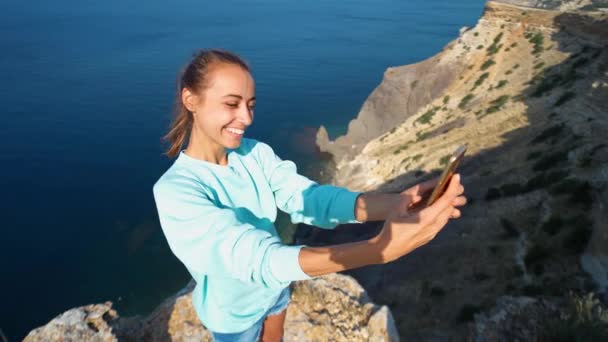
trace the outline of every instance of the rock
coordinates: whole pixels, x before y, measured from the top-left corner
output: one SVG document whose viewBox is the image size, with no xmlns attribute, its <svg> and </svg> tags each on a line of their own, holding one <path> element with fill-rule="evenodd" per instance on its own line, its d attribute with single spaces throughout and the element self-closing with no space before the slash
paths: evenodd
<svg viewBox="0 0 608 342">
<path fill-rule="evenodd" d="M 351 277 L 338 274 L 331 274 L 309 280 L 292 283 L 292 298 L 287 310 L 285 326 L 284 341 L 395 341 L 399 340 L 392 316 L 388 307 L 375 305 L 370 299 L 364 289 Z M 212 341 L 210 334 L 200 322 L 191 303 L 192 291 L 195 285 L 193 280 L 186 287 L 162 303 L 147 317 L 138 316 L 121 318 L 112 307 L 112 302 L 84 306 L 70 310 L 58 316 L 46 325 L 33 330 L 24 338 L 26 342 L 57 340 L 72 341 Z"/>
<path fill-rule="evenodd" d="M 24 342 L 50 341 L 97 341 L 101 342 L 118 341 L 112 330 L 111 323 L 118 319 L 116 311 L 112 309 L 112 302 L 104 302 L 106 303 L 89 305 L 69 310 L 59 315 L 46 325 L 33 330 L 24 338 Z"/>
<path fill-rule="evenodd" d="M 472 333 L 470 337 L 470 341 L 480 342 L 489 341 L 537 341 L 542 337 L 544 324 L 548 318 L 560 318 L 561 312 L 557 304 L 545 299 L 535 299 L 527 297 L 514 297 L 506 296 L 498 299 L 495 307 L 489 313 L 475 315 L 475 322 L 472 327 Z"/>
</svg>

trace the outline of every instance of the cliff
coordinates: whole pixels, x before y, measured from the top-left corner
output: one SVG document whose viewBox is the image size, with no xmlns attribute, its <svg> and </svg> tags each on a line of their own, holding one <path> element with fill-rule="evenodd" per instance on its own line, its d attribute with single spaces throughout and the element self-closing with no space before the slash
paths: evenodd
<svg viewBox="0 0 608 342">
<path fill-rule="evenodd" d="M 391 314 L 387 307 L 373 304 L 365 291 L 352 277 L 336 274 L 332 274 L 310 280 L 292 283 L 292 296 L 286 315 L 284 341 L 399 341 Z M 25 338 L 24 342 L 50 341 L 212 341 L 210 334 L 200 322 L 192 306 L 191 297 L 195 283 L 191 281 L 185 288 L 159 305 L 153 312 L 146 316 L 122 317 L 112 308 L 112 302 L 89 305 L 69 310 L 57 316 L 47 324 L 31 331 Z"/>
<path fill-rule="evenodd" d="M 364 103 L 359 114 L 350 124 L 346 135 L 330 142 L 322 126 L 316 138 L 320 151 L 332 153 L 335 163 L 331 183 L 359 191 L 397 191 L 438 174 L 450 153 L 460 144 L 467 142 L 470 148 L 460 170 L 470 203 L 464 209 L 462 218 L 450 223 L 431 244 L 391 264 L 351 272 L 379 303 L 388 305 L 393 312 L 401 337 L 410 340 L 446 339 L 451 336 L 468 337 L 476 314 L 491 310 L 504 296 L 563 299 L 569 293 L 584 295 L 591 291 L 606 295 L 608 282 L 608 158 L 608 13 L 599 9 L 607 4 L 598 1 L 488 1 L 483 15 L 475 27 L 462 29 L 459 37 L 434 56 L 417 64 L 387 68 L 381 83 Z M 383 223 L 371 223 L 362 227 L 348 226 L 333 234 L 300 226 L 297 242 L 312 245 L 322 245 L 361 239 L 375 234 Z"/>
</svg>

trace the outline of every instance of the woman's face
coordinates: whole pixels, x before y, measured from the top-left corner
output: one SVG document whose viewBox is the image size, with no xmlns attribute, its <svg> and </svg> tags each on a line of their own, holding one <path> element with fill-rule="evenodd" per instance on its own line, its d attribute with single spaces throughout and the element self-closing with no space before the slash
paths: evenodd
<svg viewBox="0 0 608 342">
<path fill-rule="evenodd" d="M 185 88 L 182 94 L 182 100 L 186 106 L 194 115 L 193 131 L 191 135 L 197 135 L 196 140 L 203 140 L 204 145 L 216 148 L 222 147 L 227 148 L 239 148 L 244 131 L 253 123 L 255 99 L 255 85 L 251 74 L 237 65 L 221 63 L 211 67 L 208 86 L 201 94 L 193 94 Z"/>
</svg>

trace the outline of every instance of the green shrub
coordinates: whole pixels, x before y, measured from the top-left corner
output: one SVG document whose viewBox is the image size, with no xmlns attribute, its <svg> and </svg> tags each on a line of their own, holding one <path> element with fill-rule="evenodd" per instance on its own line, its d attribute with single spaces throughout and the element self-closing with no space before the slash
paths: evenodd
<svg viewBox="0 0 608 342">
<path fill-rule="evenodd" d="M 489 77 L 489 73 L 488 72 L 484 72 L 486 73 L 481 74 L 474 84 L 473 90 L 479 86 L 483 83 L 485 79 Z"/>
<path fill-rule="evenodd" d="M 501 197 L 502 195 L 499 189 L 497 188 L 492 187 L 488 189 L 486 193 L 485 198 L 488 201 L 490 201 Z"/>
<path fill-rule="evenodd" d="M 469 94 L 462 98 L 458 106 L 460 109 L 464 109 L 470 101 L 471 100 L 472 100 L 474 96 L 471 94 Z"/>
<path fill-rule="evenodd" d="M 550 91 L 555 87 L 559 85 L 563 84 L 564 80 L 563 76 L 559 74 L 553 74 L 542 78 L 540 83 L 532 93 L 531 95 L 534 97 L 540 97 L 544 94 Z"/>
<path fill-rule="evenodd" d="M 534 144 L 540 143 L 545 141 L 550 138 L 554 138 L 558 136 L 563 132 L 565 127 L 564 124 L 556 124 L 546 129 L 533 139 L 532 142 Z"/>
<path fill-rule="evenodd" d="M 444 166 L 448 164 L 446 163 L 448 163 L 451 156 L 451 154 L 445 156 L 439 159 L 441 160 L 439 162 L 441 166 Z"/>
<path fill-rule="evenodd" d="M 500 80 L 496 86 L 497 89 L 499 89 L 503 87 L 507 84 L 508 84 L 508 81 L 506 80 Z"/>
<path fill-rule="evenodd" d="M 416 133 L 417 139 L 416 141 L 418 142 L 423 140 L 427 138 L 430 134 L 430 132 L 422 132 L 420 131 Z"/>
<path fill-rule="evenodd" d="M 541 229 L 545 232 L 550 235 L 554 235 L 558 233 L 563 226 L 564 222 L 560 216 L 552 216 L 549 220 L 542 224 Z"/>
<path fill-rule="evenodd" d="M 502 237 L 505 238 L 515 238 L 519 237 L 520 233 L 515 227 L 512 222 L 505 218 L 500 218 L 500 222 L 503 229 L 503 232 Z"/>
<path fill-rule="evenodd" d="M 592 223 L 588 220 L 589 226 L 578 225 L 564 238 L 563 243 L 563 247 L 567 250 L 574 254 L 579 254 L 583 252 L 587 245 L 592 233 L 591 225 Z"/>
<path fill-rule="evenodd" d="M 445 291 L 440 287 L 436 286 L 435 287 L 431 287 L 430 292 L 430 296 L 435 297 L 442 297 L 445 295 Z"/>
<path fill-rule="evenodd" d="M 530 43 L 534 46 L 533 50 L 533 54 L 537 54 L 541 53 L 544 49 L 543 47 L 544 41 L 544 37 L 541 32 L 537 32 L 529 37 L 528 39 Z"/>
<path fill-rule="evenodd" d="M 550 251 L 545 247 L 537 243 L 529 248 L 524 258 L 524 262 L 527 267 L 531 267 L 530 266 L 543 260 L 547 258 L 551 255 Z"/>
<path fill-rule="evenodd" d="M 482 45 L 478 45 L 477 48 L 479 50 L 483 49 L 484 46 Z"/>
<path fill-rule="evenodd" d="M 558 151 L 544 156 L 536 162 L 533 166 L 533 171 L 544 171 L 550 168 L 554 167 L 567 159 L 568 151 Z"/>
<path fill-rule="evenodd" d="M 413 89 L 417 86 L 418 82 L 418 80 L 415 80 L 411 82 L 411 88 Z"/>
<path fill-rule="evenodd" d="M 508 197 L 517 195 L 525 192 L 525 186 L 522 185 L 518 183 L 509 183 L 501 186 L 499 189 L 502 195 Z"/>
<path fill-rule="evenodd" d="M 490 114 L 499 111 L 504 104 L 510 99 L 510 95 L 503 95 L 490 102 L 491 106 L 490 107 L 486 109 L 486 114 Z"/>
<path fill-rule="evenodd" d="M 536 159 L 542 155 L 543 154 L 539 151 L 533 151 L 528 154 L 526 159 L 529 160 L 531 160 Z"/>
<path fill-rule="evenodd" d="M 545 64 L 544 62 L 539 62 L 538 64 L 534 65 L 534 69 L 538 69 L 542 68 Z"/>
<path fill-rule="evenodd" d="M 503 32 L 500 32 L 494 39 L 492 45 L 491 45 L 486 49 L 488 54 L 488 55 L 492 55 L 498 52 L 502 46 L 502 44 L 498 44 L 500 41 L 503 35 Z"/>
<path fill-rule="evenodd" d="M 574 98 L 576 95 L 575 93 L 571 91 L 568 91 L 563 94 L 560 97 L 555 103 L 554 106 L 558 106 L 562 105 L 567 102 Z"/>
<path fill-rule="evenodd" d="M 427 124 L 431 122 L 432 118 L 440 108 L 441 107 L 434 107 L 426 112 L 417 119 L 416 121 L 421 123 L 422 124 Z"/>
<path fill-rule="evenodd" d="M 528 181 L 525 188 L 527 192 L 539 189 L 545 188 L 560 181 L 568 175 L 567 171 L 561 170 L 554 170 L 556 171 L 544 172 L 537 175 Z"/>
<path fill-rule="evenodd" d="M 484 62 L 480 68 L 482 71 L 487 69 L 491 66 L 495 64 L 496 64 L 494 60 L 493 59 L 489 59 Z"/>
<path fill-rule="evenodd" d="M 473 320 L 475 314 L 480 312 L 484 309 L 480 306 L 470 304 L 466 304 L 461 308 L 457 317 L 457 321 L 461 323 L 468 322 Z"/>
<path fill-rule="evenodd" d="M 507 70 L 505 73 L 505 75 L 509 75 L 512 74 L 512 70 Z"/>
<path fill-rule="evenodd" d="M 443 104 L 446 105 L 449 101 L 450 97 L 451 96 L 448 95 L 444 96 L 443 100 Z"/>
<path fill-rule="evenodd" d="M 511 44 L 510 47 L 512 48 L 517 46 L 518 45 L 517 42 L 515 42 Z"/>
<path fill-rule="evenodd" d="M 422 154 L 416 154 L 416 155 L 412 157 L 412 159 L 414 162 L 418 162 L 423 156 Z"/>
</svg>

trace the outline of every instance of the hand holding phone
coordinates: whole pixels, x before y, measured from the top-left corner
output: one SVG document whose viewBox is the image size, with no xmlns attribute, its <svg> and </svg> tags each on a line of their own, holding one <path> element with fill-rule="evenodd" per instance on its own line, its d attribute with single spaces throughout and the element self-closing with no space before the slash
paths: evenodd
<svg viewBox="0 0 608 342">
<path fill-rule="evenodd" d="M 457 148 L 457 149 L 451 156 L 438 181 L 433 190 L 427 192 L 423 195 L 421 200 L 411 206 L 409 210 L 416 210 L 432 205 L 445 191 L 448 185 L 451 178 L 455 172 L 458 166 L 463 158 L 467 148 L 467 143 Z"/>
</svg>

